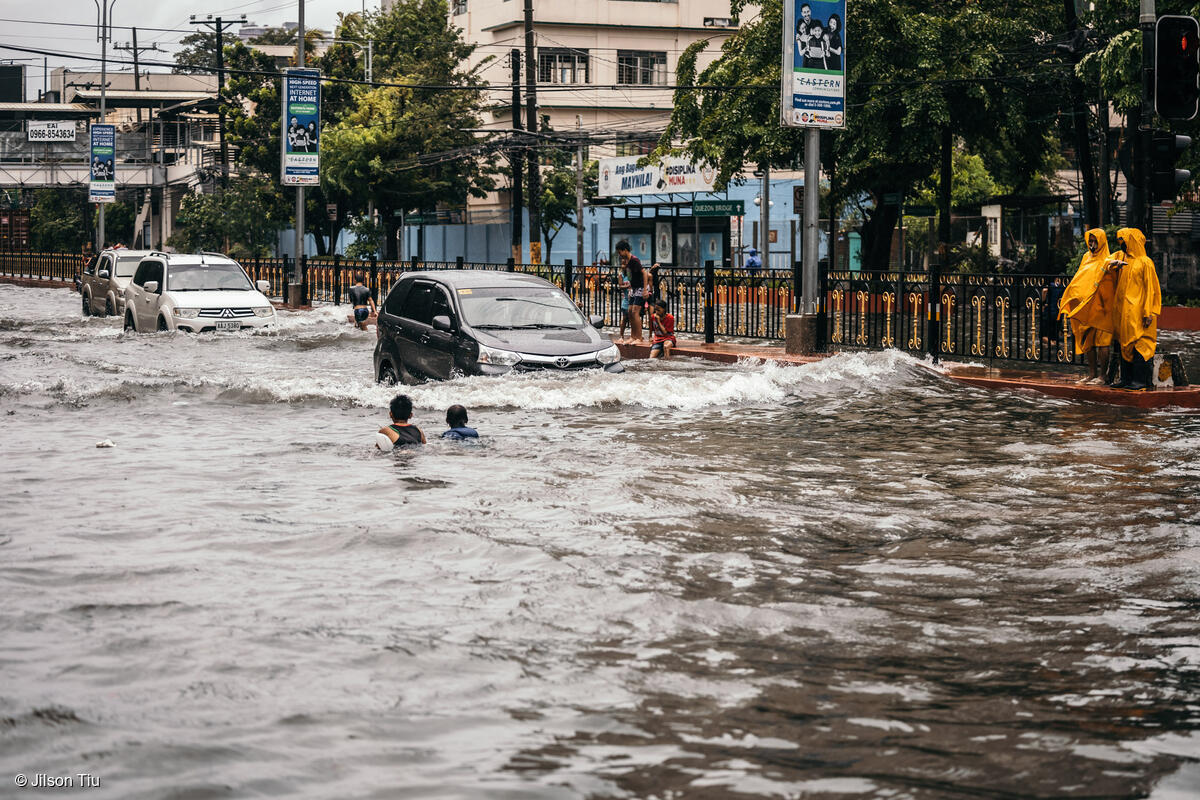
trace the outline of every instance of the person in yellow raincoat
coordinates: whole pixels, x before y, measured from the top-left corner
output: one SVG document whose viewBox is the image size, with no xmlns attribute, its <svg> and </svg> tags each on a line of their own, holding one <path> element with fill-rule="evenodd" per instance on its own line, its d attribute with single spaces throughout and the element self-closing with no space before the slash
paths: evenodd
<svg viewBox="0 0 1200 800">
<path fill-rule="evenodd" d="M 1099 384 L 1104 382 L 1103 371 L 1107 368 L 1115 325 L 1115 301 L 1117 270 L 1109 265 L 1111 257 L 1105 232 L 1097 228 L 1086 231 L 1085 238 L 1088 249 L 1070 283 L 1065 290 L 1059 305 L 1059 317 L 1065 315 L 1072 323 L 1076 354 L 1086 354 L 1090 374 L 1078 382 Z"/>
<path fill-rule="evenodd" d="M 1161 293 L 1155 266 L 1146 253 L 1144 233 L 1134 228 L 1123 228 L 1118 231 L 1117 247 L 1124 252 L 1125 265 L 1121 267 L 1116 290 L 1117 309 L 1115 335 L 1120 347 L 1122 363 L 1122 376 L 1117 388 L 1148 389 L 1152 382 L 1151 363 L 1156 350 L 1157 330 L 1157 319 L 1161 313 Z"/>
</svg>

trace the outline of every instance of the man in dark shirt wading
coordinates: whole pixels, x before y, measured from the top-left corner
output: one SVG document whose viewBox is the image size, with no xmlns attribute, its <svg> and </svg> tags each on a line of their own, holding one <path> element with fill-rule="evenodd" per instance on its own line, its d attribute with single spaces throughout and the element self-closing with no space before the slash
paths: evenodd
<svg viewBox="0 0 1200 800">
<path fill-rule="evenodd" d="M 370 291 L 364 284 L 364 278 L 362 273 L 356 273 L 354 277 L 355 283 L 347 291 L 353 308 L 354 322 L 361 330 L 366 331 L 368 318 L 372 313 L 376 313 L 376 306 Z"/>
</svg>

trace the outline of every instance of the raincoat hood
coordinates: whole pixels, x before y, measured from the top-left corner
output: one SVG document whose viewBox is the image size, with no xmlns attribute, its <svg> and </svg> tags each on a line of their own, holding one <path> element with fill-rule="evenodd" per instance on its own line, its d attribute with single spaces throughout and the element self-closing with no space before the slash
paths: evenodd
<svg viewBox="0 0 1200 800">
<path fill-rule="evenodd" d="M 1124 241 L 1126 246 L 1125 251 L 1130 259 L 1141 258 L 1147 257 L 1145 246 L 1145 236 L 1140 230 L 1133 228 L 1123 228 L 1118 231 L 1118 238 Z"/>
<path fill-rule="evenodd" d="M 1125 360 L 1132 360 L 1135 351 L 1148 361 L 1152 359 L 1156 350 L 1157 330 L 1157 319 L 1161 312 L 1161 292 L 1154 264 L 1147 255 L 1145 249 L 1145 236 L 1140 230 L 1133 228 L 1121 228 L 1117 235 L 1125 242 L 1126 265 L 1121 268 L 1116 291 L 1117 314 L 1115 334 L 1121 346 L 1122 356 Z"/>
<path fill-rule="evenodd" d="M 1113 298 L 1116 286 L 1116 274 L 1105 267 L 1111 258 L 1105 233 L 1101 228 L 1087 230 L 1084 238 L 1095 237 L 1099 246 L 1095 253 L 1089 250 L 1085 253 L 1075 274 L 1060 300 L 1058 312 L 1072 319 L 1074 325 L 1077 346 L 1083 342 L 1087 328 L 1094 328 L 1110 334 L 1115 326 Z"/>
</svg>

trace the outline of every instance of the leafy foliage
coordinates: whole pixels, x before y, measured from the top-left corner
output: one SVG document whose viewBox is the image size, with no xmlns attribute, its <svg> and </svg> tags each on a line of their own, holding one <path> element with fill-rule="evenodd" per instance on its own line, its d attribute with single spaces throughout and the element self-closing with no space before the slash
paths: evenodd
<svg viewBox="0 0 1200 800">
<path fill-rule="evenodd" d="M 180 251 L 227 251 L 234 256 L 251 256 L 268 254 L 280 225 L 287 219 L 287 209 L 274 185 L 261 176 L 244 176 L 232 180 L 228 190 L 207 194 L 190 194 L 184 197 L 176 221 L 176 231 L 169 240 L 170 245 Z"/>
<path fill-rule="evenodd" d="M 879 202 L 886 193 L 914 194 L 928 187 L 937 165 L 941 131 L 947 128 L 982 158 L 993 175 L 1019 192 L 1048 164 L 1057 146 L 1054 123 L 1065 88 L 1063 65 L 1051 60 L 1053 42 L 1039 32 L 1061 27 L 1061 5 L 1040 0 L 954 0 L 933 5 L 915 0 L 856 0 L 847 24 L 847 129 L 822 135 L 832 142 L 823 159 L 837 198 L 864 198 L 864 255 L 868 264 L 887 263 L 897 207 Z M 720 57 L 696 75 L 696 60 L 708 43 L 697 42 L 681 56 L 677 76 L 680 85 L 698 84 L 712 89 L 677 89 L 671 122 L 656 151 L 658 155 L 675 149 L 717 165 L 719 189 L 736 177 L 745 164 L 791 165 L 802 150 L 802 131 L 779 126 L 780 78 L 779 47 L 782 10 L 780 0 L 763 0 L 759 17 L 742 25 L 723 45 Z M 730 5 L 735 14 L 745 4 L 736 0 Z"/>
<path fill-rule="evenodd" d="M 445 0 L 405 0 L 392 4 L 387 11 L 369 15 L 362 31 L 377 42 L 374 64 L 376 80 L 407 86 L 352 87 L 342 113 L 323 128 L 323 185 L 342 194 L 357 214 L 373 200 L 384 214 L 387 247 L 393 247 L 393 210 L 431 209 L 441 205 L 462 205 L 469 193 L 482 197 L 492 185 L 490 161 L 477 154 L 475 137 L 469 129 L 479 127 L 480 93 L 472 88 L 482 84 L 477 74 L 461 69 L 474 47 L 461 40 L 461 32 L 450 24 Z M 421 86 L 458 86 L 465 90 L 421 88 Z"/>
<path fill-rule="evenodd" d="M 61 252 L 76 252 L 91 238 L 86 191 L 78 189 L 47 189 L 34 190 L 34 203 L 30 211 L 31 245 L 35 250 Z"/>
</svg>

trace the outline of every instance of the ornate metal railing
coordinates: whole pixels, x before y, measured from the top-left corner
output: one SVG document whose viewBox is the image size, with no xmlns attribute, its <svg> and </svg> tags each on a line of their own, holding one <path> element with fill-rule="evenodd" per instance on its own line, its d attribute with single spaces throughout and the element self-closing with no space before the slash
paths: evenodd
<svg viewBox="0 0 1200 800">
<path fill-rule="evenodd" d="M 830 348 L 896 348 L 943 357 L 976 360 L 1075 364 L 1073 335 L 1067 319 L 1058 317 L 1057 303 L 1069 278 L 1061 275 L 934 275 L 932 285 L 930 273 L 880 272 L 834 272 L 826 278 L 826 335 Z"/>
<path fill-rule="evenodd" d="M 970 360 L 1025 362 L 1065 365 L 1078 362 L 1068 321 L 1057 317 L 1057 302 L 1069 278 L 1059 275 L 949 274 L 888 271 L 837 272 L 824 275 L 821 293 L 824 343 L 829 350 L 897 348 L 915 353 Z M 610 327 L 620 325 L 623 294 L 619 267 L 499 263 L 348 260 L 339 256 L 302 259 L 300 297 L 288 297 L 293 265 L 287 256 L 241 260 L 252 279 L 269 281 L 269 295 L 295 303 L 341 304 L 358 273 L 379 302 L 405 271 L 465 269 L 520 272 L 544 278 L 564 289 L 587 315 L 601 315 Z M 795 308 L 794 274 L 778 271 L 752 272 L 709 267 L 662 267 L 650 294 L 666 301 L 681 333 L 777 340 L 785 337 L 785 316 Z M 80 272 L 83 261 L 79 254 L 0 252 L 0 275 L 69 282 Z"/>
</svg>

